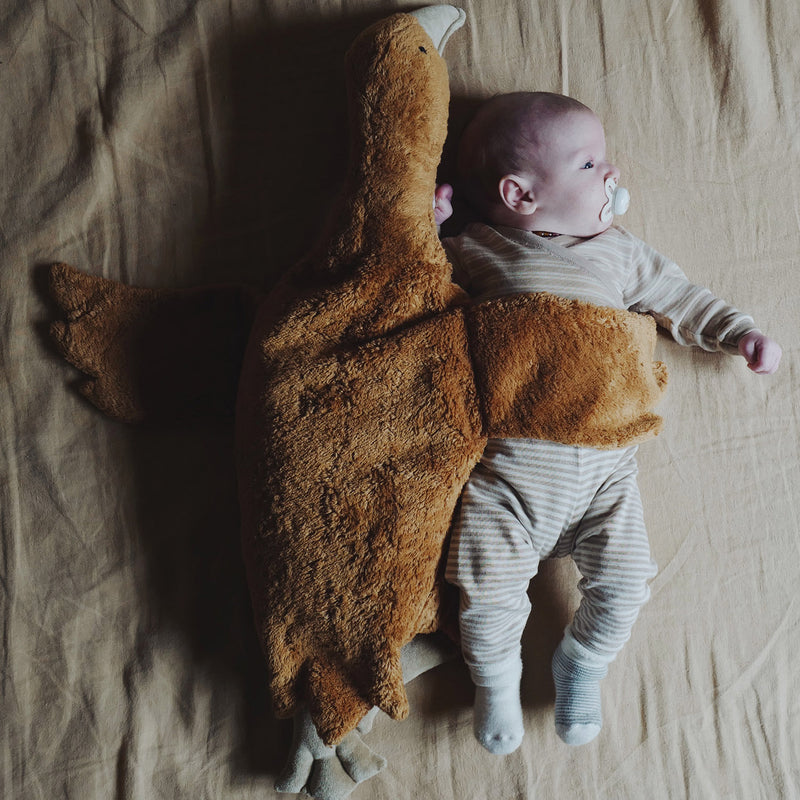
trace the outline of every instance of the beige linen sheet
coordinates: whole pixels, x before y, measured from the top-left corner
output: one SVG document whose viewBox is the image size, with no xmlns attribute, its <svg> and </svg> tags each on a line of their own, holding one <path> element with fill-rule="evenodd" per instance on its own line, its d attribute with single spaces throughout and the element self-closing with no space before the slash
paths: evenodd
<svg viewBox="0 0 800 800">
<path fill-rule="evenodd" d="M 143 429 L 109 422 L 78 396 L 73 371 L 56 356 L 43 335 L 53 311 L 43 292 L 44 266 L 58 260 L 128 283 L 156 287 L 239 281 L 269 285 L 310 245 L 337 186 L 347 145 L 341 56 L 355 33 L 371 21 L 409 5 L 375 0 L 158 0 L 5 0 L 0 5 L 0 580 L 1 625 L 0 796 L 17 800 L 273 799 L 272 784 L 289 751 L 291 724 L 272 717 L 240 563 L 231 428 L 227 422 Z M 658 575 L 630 642 L 603 681 L 604 729 L 595 743 L 571 750 L 554 734 L 550 657 L 577 601 L 576 574 L 568 561 L 545 564 L 531 587 L 534 610 L 524 641 L 523 701 L 527 736 L 519 751 L 505 758 L 486 754 L 471 737 L 471 683 L 459 660 L 437 667 L 410 684 L 411 717 L 401 724 L 381 717 L 365 741 L 389 760 L 386 770 L 354 790 L 353 800 L 514 800 L 518 798 L 745 798 L 800 798 L 800 585 L 798 432 L 800 269 L 800 12 L 795 0 L 463 0 L 468 22 L 448 43 L 454 136 L 474 101 L 499 91 L 534 88 L 570 93 L 594 108 L 605 122 L 609 149 L 632 196 L 624 226 L 679 262 L 692 278 L 746 311 L 784 347 L 784 362 L 775 377 L 756 377 L 739 358 L 684 349 L 662 337 L 657 354 L 671 370 L 663 434 L 640 449 L 640 482 Z M 446 157 L 441 178 L 453 175 Z"/>
</svg>

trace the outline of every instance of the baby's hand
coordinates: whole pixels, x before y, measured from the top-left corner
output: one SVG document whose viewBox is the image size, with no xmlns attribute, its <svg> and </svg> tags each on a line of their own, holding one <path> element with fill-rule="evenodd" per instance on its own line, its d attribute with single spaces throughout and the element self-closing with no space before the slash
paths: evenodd
<svg viewBox="0 0 800 800">
<path fill-rule="evenodd" d="M 436 187 L 434 198 L 434 215 L 436 226 L 440 225 L 452 215 L 453 211 L 451 200 L 453 195 L 453 187 L 448 184 L 442 184 Z"/>
<path fill-rule="evenodd" d="M 753 330 L 741 338 L 738 344 L 738 351 L 746 360 L 750 369 L 756 373 L 765 375 L 774 373 L 778 368 L 782 355 L 782 349 L 775 341 L 757 330 Z"/>
</svg>

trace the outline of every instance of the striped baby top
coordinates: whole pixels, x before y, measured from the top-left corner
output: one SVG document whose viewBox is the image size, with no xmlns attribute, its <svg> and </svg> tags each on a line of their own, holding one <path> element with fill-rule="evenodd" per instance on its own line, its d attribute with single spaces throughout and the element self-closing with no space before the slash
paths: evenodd
<svg viewBox="0 0 800 800">
<path fill-rule="evenodd" d="M 442 240 L 453 267 L 453 277 L 474 299 L 485 300 L 516 293 L 548 292 L 567 298 L 649 314 L 682 345 L 696 345 L 706 350 L 724 350 L 735 353 L 738 340 L 756 327 L 752 318 L 715 296 L 706 288 L 690 283 L 679 266 L 618 225 L 594 237 L 585 239 L 564 235 L 548 238 L 515 228 L 472 223 L 460 235 Z"/>
</svg>

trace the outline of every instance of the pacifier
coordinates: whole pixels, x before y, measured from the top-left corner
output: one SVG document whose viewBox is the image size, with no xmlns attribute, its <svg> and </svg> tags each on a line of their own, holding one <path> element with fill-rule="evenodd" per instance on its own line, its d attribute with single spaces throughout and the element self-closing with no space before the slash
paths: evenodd
<svg viewBox="0 0 800 800">
<path fill-rule="evenodd" d="M 603 207 L 600 214 L 600 218 L 603 223 L 610 222 L 614 215 L 622 215 L 627 211 L 630 203 L 630 195 L 627 189 L 617 186 L 618 182 L 616 178 L 611 177 L 606 179 L 604 188 L 607 198 L 607 202 Z"/>
</svg>

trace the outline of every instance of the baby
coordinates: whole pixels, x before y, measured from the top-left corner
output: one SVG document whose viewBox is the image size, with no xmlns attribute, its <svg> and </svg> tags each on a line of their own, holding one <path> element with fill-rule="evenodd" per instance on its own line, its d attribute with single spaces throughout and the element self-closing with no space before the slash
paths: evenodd
<svg viewBox="0 0 800 800">
<path fill-rule="evenodd" d="M 636 446 L 607 452 L 539 440 L 491 440 L 463 492 L 448 557 L 446 578 L 460 588 L 460 625 L 463 653 L 476 689 L 473 726 L 477 738 L 490 752 L 505 754 L 517 749 L 524 735 L 520 697 L 521 637 L 530 609 L 526 588 L 543 558 L 571 555 L 581 574 L 581 603 L 553 657 L 556 731 L 568 745 L 590 742 L 601 730 L 600 680 L 629 637 L 639 610 L 649 597 L 648 581 L 657 573 L 650 554 L 637 483 Z M 469 225 L 461 235 L 442 242 L 454 267 L 454 277 L 478 301 L 513 293 L 546 291 L 569 298 L 650 314 L 681 344 L 741 354 L 754 372 L 767 375 L 778 369 L 781 347 L 757 329 L 752 319 L 689 281 L 676 265 L 611 221 L 626 205 L 616 185 L 620 172 L 607 159 L 603 127 L 596 114 L 578 101 L 561 95 L 523 92 L 497 96 L 483 105 L 465 131 L 458 155 L 465 196 L 486 221 Z M 435 196 L 439 223 L 450 214 L 451 187 L 441 186 Z"/>
</svg>

